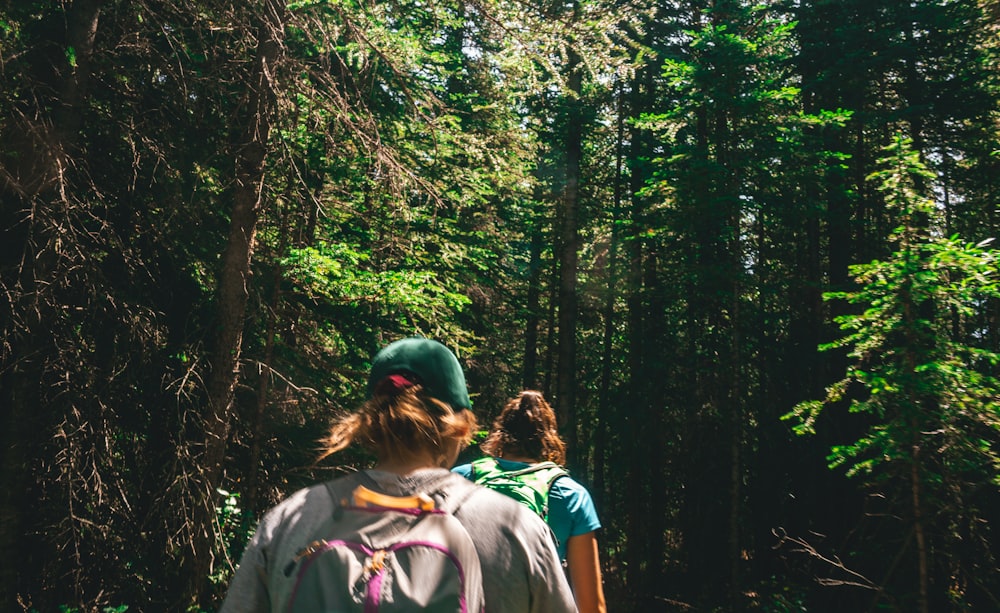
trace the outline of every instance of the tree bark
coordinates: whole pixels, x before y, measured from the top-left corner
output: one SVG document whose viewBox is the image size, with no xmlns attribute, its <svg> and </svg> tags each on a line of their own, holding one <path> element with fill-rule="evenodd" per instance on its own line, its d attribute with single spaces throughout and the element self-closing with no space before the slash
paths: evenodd
<svg viewBox="0 0 1000 613">
<path fill-rule="evenodd" d="M 260 477 L 260 459 L 265 438 L 264 427 L 264 419 L 269 401 L 273 372 L 271 368 L 274 354 L 274 338 L 277 331 L 278 311 L 280 307 L 281 294 L 280 287 L 282 272 L 281 266 L 276 263 L 273 272 L 273 286 L 270 303 L 267 309 L 264 352 L 259 369 L 256 402 L 252 417 L 249 455 L 243 507 L 255 511 L 261 508 L 259 491 Z"/>
<path fill-rule="evenodd" d="M 576 401 L 576 335 L 577 313 L 577 283 L 579 238 L 578 221 L 580 170 L 582 155 L 582 121 L 579 97 L 582 90 L 582 77 L 579 58 L 572 54 L 569 69 L 569 83 L 573 98 L 568 102 L 569 108 L 566 138 L 566 181 L 561 205 L 560 226 L 560 269 L 558 327 L 558 367 L 556 405 L 560 425 L 566 433 L 569 465 L 573 465 L 577 451 Z"/>
<path fill-rule="evenodd" d="M 67 40 L 75 59 L 75 66 L 71 66 L 68 78 L 64 81 L 57 127 L 63 135 L 63 141 L 75 141 L 84 113 L 80 112 L 79 106 L 87 96 L 90 79 L 90 68 L 103 0 L 75 0 L 69 12 L 69 25 Z"/>
<path fill-rule="evenodd" d="M 541 255 L 543 237 L 542 232 L 543 226 L 540 213 L 536 213 L 530 237 L 529 270 L 528 284 L 525 309 L 526 315 L 522 384 L 525 389 L 537 389 L 539 384 L 538 373 L 538 344 L 540 320 L 540 303 L 542 274 Z M 540 197 L 535 199 L 540 202 Z"/>
<path fill-rule="evenodd" d="M 919 442 L 915 442 L 911 449 L 911 486 L 913 521 L 914 534 L 916 539 L 918 562 L 918 610 L 922 613 L 929 613 L 929 574 L 928 555 L 922 510 L 922 500 L 920 480 L 920 449 Z M 918 437 L 915 432 L 914 437 Z"/>
<path fill-rule="evenodd" d="M 623 92 L 620 84 L 615 90 L 617 109 L 615 161 L 615 170 L 613 192 L 613 208 L 611 220 L 611 234 L 608 259 L 608 275 L 604 313 L 602 365 L 599 393 L 599 404 L 596 416 L 594 446 L 593 481 L 595 494 L 603 499 L 605 484 L 605 457 L 611 412 L 610 389 L 612 374 L 612 360 L 614 353 L 614 323 L 618 276 L 617 265 L 620 236 L 619 219 L 621 215 L 623 187 L 622 183 L 624 128 Z"/>
<path fill-rule="evenodd" d="M 218 324 L 212 358 L 212 369 L 208 381 L 208 401 L 204 418 L 204 448 L 199 460 L 200 486 L 195 493 L 195 525 L 193 529 L 193 567 L 189 576 L 194 583 L 188 595 L 193 601 L 197 601 L 214 562 L 213 549 L 215 531 L 214 496 L 222 482 L 223 466 L 233 413 L 233 397 L 239 373 L 246 308 L 249 296 L 250 270 L 258 221 L 262 206 L 266 155 L 276 95 L 275 71 L 283 51 L 283 31 L 287 11 L 282 0 L 267 0 L 259 27 L 257 54 L 250 82 L 247 108 L 250 112 L 244 132 L 236 143 L 235 182 L 228 240 L 222 259 L 217 291 Z"/>
<path fill-rule="evenodd" d="M 631 207 L 630 214 L 631 227 L 625 242 L 625 251 L 628 264 L 627 275 L 628 349 L 627 358 L 629 381 L 626 402 L 628 406 L 623 419 L 625 440 L 629 441 L 628 454 L 627 490 L 630 498 L 626 513 L 627 547 L 625 556 L 627 561 L 626 582 L 630 592 L 637 594 L 647 594 L 646 574 L 643 569 L 649 548 L 650 534 L 648 529 L 650 510 L 647 505 L 646 465 L 649 461 L 646 450 L 634 442 L 641 440 L 641 430 L 646 427 L 645 312 L 643 289 L 644 229 L 646 222 L 645 199 L 639 194 L 647 179 L 647 171 L 642 160 L 649 153 L 648 140 L 641 129 L 632 125 L 629 136 L 630 148 L 629 155 Z M 647 101 L 650 94 L 653 69 L 646 66 L 633 80 L 630 101 L 630 117 L 637 117 L 647 110 Z M 642 610 L 642 603 L 637 603 L 636 610 Z"/>
</svg>

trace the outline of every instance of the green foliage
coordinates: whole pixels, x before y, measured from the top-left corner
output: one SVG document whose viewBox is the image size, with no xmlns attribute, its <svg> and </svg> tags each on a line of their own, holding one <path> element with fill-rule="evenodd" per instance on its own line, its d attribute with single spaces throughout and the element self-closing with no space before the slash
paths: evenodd
<svg viewBox="0 0 1000 613">
<path fill-rule="evenodd" d="M 800 402 L 785 418 L 793 421 L 798 434 L 814 434 L 818 416 L 828 407 L 848 400 L 850 412 L 872 415 L 874 423 L 867 434 L 855 442 L 831 448 L 830 467 L 846 466 L 848 475 L 871 474 L 895 464 L 908 462 L 915 439 L 928 439 L 919 446 L 940 451 L 947 466 L 962 472 L 972 469 L 983 471 L 1000 464 L 1000 452 L 987 440 L 969 441 L 965 435 L 971 431 L 1000 432 L 1000 382 L 995 375 L 1000 355 L 971 343 L 977 335 L 957 337 L 954 332 L 990 298 L 1000 297 L 1000 252 L 988 248 L 990 239 L 974 245 L 953 237 L 935 236 L 935 203 L 918 195 L 917 183 L 935 178 L 920 162 L 909 141 L 901 139 L 888 147 L 883 169 L 871 175 L 902 222 L 891 236 L 898 249 L 890 259 L 852 266 L 851 273 L 861 288 L 850 292 L 827 292 L 826 300 L 842 299 L 862 307 L 862 311 L 837 317 L 837 322 L 847 334 L 820 349 L 847 348 L 853 361 L 845 378 L 828 387 L 825 399 Z M 858 383 L 866 392 L 860 397 L 846 394 L 852 383 Z"/>
<path fill-rule="evenodd" d="M 240 498 L 240 493 L 217 489 L 222 501 L 217 507 L 216 514 L 217 528 L 216 532 L 222 541 L 217 544 L 220 556 L 224 563 L 218 564 L 209 580 L 214 584 L 223 586 L 227 584 L 240 559 L 243 550 L 252 535 L 256 523 L 253 514 L 248 510 L 244 510 L 239 506 Z"/>
<path fill-rule="evenodd" d="M 124 613 L 130 609 L 129 605 L 120 605 L 118 606 L 109 606 L 101 608 L 101 613 Z M 60 613 L 82 613 L 81 609 L 67 605 L 59 605 L 58 609 Z M 31 613 L 39 613 L 32 608 Z"/>
<path fill-rule="evenodd" d="M 77 610 L 202 610 L 214 609 L 256 514 L 299 486 L 371 461 L 350 451 L 313 466 L 318 437 L 332 416 L 360 400 L 370 353 L 388 338 L 418 332 L 440 337 L 459 350 L 482 425 L 522 383 L 529 324 L 535 325 L 537 385 L 552 391 L 566 297 L 559 294 L 555 212 L 566 187 L 567 127 L 581 127 L 576 414 L 573 474 L 596 485 L 607 586 L 632 604 L 674 601 L 707 610 L 867 610 L 890 601 L 842 606 L 769 549 L 772 525 L 794 523 L 829 534 L 878 576 L 893 568 L 907 536 L 870 529 L 875 517 L 900 517 L 906 470 L 916 463 L 939 559 L 936 577 L 953 609 L 988 610 L 998 589 L 988 520 L 996 516 L 998 327 L 996 253 L 984 239 L 998 231 L 997 39 L 992 2 L 722 1 L 547 3 L 299 0 L 289 3 L 279 60 L 266 72 L 276 103 L 264 155 L 239 373 L 221 473 L 228 479 L 214 509 L 193 515 L 208 377 L 219 314 L 214 299 L 234 199 L 234 158 L 243 151 L 265 3 L 6 2 L 0 10 L 0 402 L 2 549 L 36 553 L 0 569 L 0 609 Z M 900 128 L 913 135 L 914 153 L 897 146 L 890 164 L 870 175 L 878 144 Z M 179 576 L 188 559 L 211 552 L 219 563 L 210 577 Z M 890 509 L 872 514 L 853 496 L 862 486 Z M 207 592 L 199 603 L 173 601 L 198 581 Z M 192 552 L 190 535 L 214 532 L 212 548 Z M 786 419 L 812 438 L 792 437 L 777 415 L 798 404 Z M 634 465 L 624 485 L 612 467 Z"/>
<path fill-rule="evenodd" d="M 446 286 L 447 281 L 434 271 L 409 269 L 394 271 L 370 271 L 363 267 L 370 257 L 344 244 L 325 244 L 320 246 L 291 250 L 289 256 L 280 261 L 286 269 L 286 277 L 310 299 L 337 305 L 373 307 L 384 313 L 394 313 L 401 323 L 410 322 L 420 328 L 427 328 L 454 319 L 456 313 L 471 301 L 463 294 Z"/>
<path fill-rule="evenodd" d="M 850 361 L 843 379 L 827 387 L 824 399 L 801 402 L 782 418 L 792 421 L 797 434 L 816 434 L 819 416 L 847 403 L 850 412 L 862 416 L 866 427 L 858 439 L 831 446 L 827 459 L 831 469 L 841 468 L 886 499 L 892 513 L 900 517 L 918 545 L 910 555 L 917 580 L 897 589 L 899 599 L 911 599 L 922 611 L 945 596 L 954 603 L 965 599 L 965 589 L 930 594 L 932 563 L 945 557 L 956 576 L 971 576 L 990 554 L 961 544 L 968 537 L 961 526 L 983 521 L 976 506 L 963 504 L 982 483 L 1000 487 L 996 474 L 1000 464 L 1000 355 L 984 346 L 982 330 L 969 325 L 983 305 L 1000 297 L 1000 252 L 988 248 L 989 240 L 973 244 L 940 235 L 937 204 L 919 194 L 936 177 L 925 169 L 909 140 L 897 137 L 882 161 L 882 169 L 871 175 L 899 223 L 890 237 L 897 250 L 888 258 L 850 267 L 859 289 L 826 294 L 828 300 L 843 299 L 861 310 L 836 317 L 845 335 L 821 349 L 845 348 Z"/>
<path fill-rule="evenodd" d="M 807 596 L 802 588 L 789 583 L 785 577 L 771 577 L 759 587 L 760 592 L 750 610 L 768 613 L 808 613 L 809 609 Z"/>
</svg>

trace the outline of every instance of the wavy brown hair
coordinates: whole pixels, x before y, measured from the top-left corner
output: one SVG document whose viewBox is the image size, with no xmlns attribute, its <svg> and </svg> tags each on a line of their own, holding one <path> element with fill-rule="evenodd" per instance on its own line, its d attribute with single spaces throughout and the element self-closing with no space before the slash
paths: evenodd
<svg viewBox="0 0 1000 613">
<path fill-rule="evenodd" d="M 467 409 L 456 411 L 448 404 L 429 396 L 420 384 L 401 390 L 377 385 L 374 395 L 355 412 L 343 416 L 332 426 L 328 435 L 321 440 L 322 450 L 320 460 L 356 443 L 368 449 L 381 459 L 404 459 L 426 451 L 436 455 L 444 453 L 450 444 L 468 445 L 477 427 L 474 415 Z"/>
<path fill-rule="evenodd" d="M 515 455 L 533 459 L 551 461 L 561 465 L 565 463 L 565 445 L 558 433 L 555 412 L 539 391 L 525 390 L 509 401 L 494 422 L 491 433 L 481 446 L 485 452 L 495 456 Z"/>
</svg>

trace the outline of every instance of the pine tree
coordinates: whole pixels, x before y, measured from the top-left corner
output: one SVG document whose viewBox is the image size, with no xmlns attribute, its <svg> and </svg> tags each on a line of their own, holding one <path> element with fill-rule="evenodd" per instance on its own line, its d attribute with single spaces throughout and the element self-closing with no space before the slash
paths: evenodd
<svg viewBox="0 0 1000 613">
<path fill-rule="evenodd" d="M 865 415 L 869 428 L 859 440 L 832 447 L 828 459 L 831 468 L 845 467 L 847 475 L 862 478 L 869 488 L 884 495 L 905 523 L 900 553 L 912 563 L 912 575 L 886 578 L 894 584 L 917 586 L 916 593 L 895 593 L 888 584 L 880 589 L 918 611 L 943 610 L 947 604 L 967 604 L 972 595 L 965 590 L 974 561 L 961 559 L 955 548 L 964 527 L 977 522 L 975 506 L 961 504 L 982 482 L 998 483 L 992 474 L 1000 463 L 1000 401 L 1000 381 L 996 376 L 1000 357 L 957 333 L 987 298 L 1000 296 L 997 268 L 1000 252 L 986 248 L 988 241 L 973 245 L 939 234 L 939 211 L 934 201 L 921 195 L 916 186 L 935 179 L 910 148 L 911 142 L 900 137 L 887 150 L 884 168 L 870 175 L 886 198 L 887 205 L 900 221 L 891 237 L 896 249 L 888 259 L 850 267 L 858 290 L 826 293 L 827 300 L 842 299 L 864 310 L 836 318 L 846 335 L 822 348 L 848 348 L 851 362 L 843 378 L 827 388 L 825 398 L 800 403 L 784 418 L 795 421 L 797 434 L 815 434 L 818 416 L 847 402 L 850 412 Z"/>
</svg>

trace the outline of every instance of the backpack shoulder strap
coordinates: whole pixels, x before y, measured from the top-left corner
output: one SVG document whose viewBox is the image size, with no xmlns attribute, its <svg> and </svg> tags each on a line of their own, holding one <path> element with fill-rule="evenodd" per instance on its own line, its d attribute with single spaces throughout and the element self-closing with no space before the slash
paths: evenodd
<svg viewBox="0 0 1000 613">
<path fill-rule="evenodd" d="M 549 496 L 551 488 L 554 482 L 561 477 L 570 475 L 567 471 L 560 466 L 550 461 L 546 461 L 531 466 L 513 473 L 521 482 L 542 494 L 544 498 L 543 517 L 547 517 Z"/>
<path fill-rule="evenodd" d="M 531 487 L 547 492 L 555 480 L 563 476 L 568 476 L 569 474 L 565 469 L 551 461 L 545 461 L 528 466 L 524 468 L 510 471 L 500 471 L 504 476 L 515 479 Z"/>
<path fill-rule="evenodd" d="M 531 464 L 523 468 L 511 470 L 505 470 L 501 468 L 497 459 L 491 456 L 487 456 L 473 461 L 470 465 L 470 472 L 471 480 L 477 483 L 494 476 L 503 475 L 509 477 L 517 477 L 543 471 L 552 471 L 553 476 L 548 481 L 550 482 L 556 478 L 570 474 L 564 469 L 550 460 Z"/>
<path fill-rule="evenodd" d="M 508 476 L 516 476 L 525 475 L 545 471 L 551 471 L 554 476 L 549 481 L 553 480 L 559 476 L 568 475 L 567 471 L 553 462 L 549 461 L 545 461 L 530 465 L 524 468 L 505 472 Z"/>
<path fill-rule="evenodd" d="M 469 480 L 475 483 L 480 483 L 484 480 L 503 473 L 496 458 L 492 456 L 484 456 L 473 461 L 470 465 L 470 475 Z"/>
</svg>

